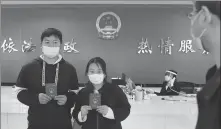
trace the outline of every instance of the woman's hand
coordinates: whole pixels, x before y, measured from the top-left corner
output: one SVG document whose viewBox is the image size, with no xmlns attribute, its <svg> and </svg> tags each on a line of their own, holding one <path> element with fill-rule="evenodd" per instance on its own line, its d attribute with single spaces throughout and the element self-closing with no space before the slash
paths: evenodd
<svg viewBox="0 0 221 129">
<path fill-rule="evenodd" d="M 104 116 L 107 115 L 108 111 L 108 109 L 109 107 L 105 105 L 101 106 L 98 106 L 97 111 Z"/>
<path fill-rule="evenodd" d="M 83 117 L 87 116 L 87 115 L 90 109 L 91 110 L 93 109 L 89 106 L 85 105 L 86 106 L 82 106 L 81 109 L 81 116 Z"/>
</svg>

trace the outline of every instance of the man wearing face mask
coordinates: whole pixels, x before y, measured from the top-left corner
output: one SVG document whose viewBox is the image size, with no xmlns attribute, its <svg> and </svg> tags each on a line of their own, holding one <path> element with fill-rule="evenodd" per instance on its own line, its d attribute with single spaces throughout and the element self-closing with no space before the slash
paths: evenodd
<svg viewBox="0 0 221 129">
<path fill-rule="evenodd" d="M 211 54 L 214 60 L 214 64 L 217 66 L 209 70 L 208 74 L 207 72 L 206 82 L 201 91 L 197 94 L 198 108 L 198 120 L 196 125 L 196 129 L 221 129 L 220 118 L 221 103 L 220 94 L 220 39 L 220 8 L 221 4 L 220 1 L 197 1 L 194 3 L 193 12 L 191 18 L 191 32 L 192 36 L 195 41 L 195 42 L 200 49 L 203 49 Z"/>
<path fill-rule="evenodd" d="M 61 46 L 62 42 L 62 33 L 58 30 L 54 28 L 48 28 L 41 34 L 42 55 L 36 59 L 29 63 L 23 66 L 18 77 L 17 82 L 18 92 L 17 97 L 20 102 L 28 106 L 29 106 L 28 115 L 28 129 L 72 129 L 70 109 L 72 108 L 74 104 L 76 99 L 76 94 L 72 91 L 78 89 L 78 80 L 75 68 L 70 64 L 63 59 L 60 53 Z M 53 90 L 55 96 L 50 96 L 47 92 L 47 86 L 49 86 L 51 85 L 57 90 Z"/>
</svg>

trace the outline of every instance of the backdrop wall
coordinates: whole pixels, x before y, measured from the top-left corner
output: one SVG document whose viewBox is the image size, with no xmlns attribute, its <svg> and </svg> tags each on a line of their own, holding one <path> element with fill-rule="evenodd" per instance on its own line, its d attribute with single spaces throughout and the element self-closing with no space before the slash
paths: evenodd
<svg viewBox="0 0 221 129">
<path fill-rule="evenodd" d="M 20 52 L 4 53 L 1 48 L 2 82 L 15 82 L 22 65 L 37 57 L 41 53 L 40 44 L 40 37 L 41 33 L 45 28 L 52 27 L 60 29 L 63 34 L 63 39 L 65 42 L 70 41 L 74 37 L 77 44 L 75 48 L 81 52 L 77 54 L 71 53 L 65 53 L 64 58 L 76 67 L 80 83 L 86 81 L 84 74 L 86 65 L 90 58 L 97 56 L 102 57 L 107 63 L 108 73 L 109 77 L 121 76 L 121 73 L 125 73 L 132 78 L 135 82 L 140 83 L 157 84 L 162 83 L 164 73 L 166 69 L 173 69 L 178 71 L 178 79 L 181 81 L 186 81 L 198 83 L 204 83 L 206 70 L 214 63 L 209 55 L 203 55 L 199 52 L 186 54 L 182 53 L 178 53 L 180 46 L 180 41 L 183 40 L 191 39 L 189 28 L 190 28 L 190 21 L 186 15 L 192 9 L 180 6 L 160 6 L 118 5 L 76 5 L 75 7 L 49 8 L 2 8 L 2 34 L 4 38 L 12 37 L 15 44 L 15 48 Z M 99 40 L 95 24 L 97 18 L 103 11 L 112 11 L 119 15 L 121 19 L 122 25 L 119 36 L 116 40 Z M 161 54 L 158 47 L 161 38 L 167 38 L 168 36 L 172 38 L 172 40 L 175 45 L 170 56 Z M 151 55 L 145 54 L 141 55 L 137 54 L 138 48 L 138 43 L 142 37 L 147 37 L 149 42 L 153 48 L 153 52 Z M 22 40 L 29 40 L 30 36 L 33 40 L 32 41 L 37 45 L 37 49 L 35 52 L 27 54 L 21 52 Z"/>
</svg>

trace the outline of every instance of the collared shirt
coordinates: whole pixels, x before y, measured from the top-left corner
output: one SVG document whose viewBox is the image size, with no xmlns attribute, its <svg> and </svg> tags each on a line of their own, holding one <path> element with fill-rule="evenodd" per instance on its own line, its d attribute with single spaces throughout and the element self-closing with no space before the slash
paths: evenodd
<svg viewBox="0 0 221 129">
<path fill-rule="evenodd" d="M 63 57 L 62 56 L 61 54 L 58 55 L 58 59 L 57 62 L 56 60 L 54 64 L 56 64 L 61 61 Z M 44 59 L 44 55 L 40 55 L 40 58 L 45 61 Z"/>
</svg>

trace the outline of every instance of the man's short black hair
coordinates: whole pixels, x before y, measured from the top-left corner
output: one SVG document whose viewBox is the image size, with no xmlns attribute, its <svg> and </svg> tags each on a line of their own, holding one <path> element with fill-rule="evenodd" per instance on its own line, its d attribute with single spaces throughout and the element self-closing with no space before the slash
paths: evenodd
<svg viewBox="0 0 221 129">
<path fill-rule="evenodd" d="M 204 6 L 208 8 L 211 13 L 215 15 L 220 19 L 220 8 L 221 2 L 219 1 L 196 1 L 195 4 L 196 11 L 199 12 L 202 8 L 202 6 Z"/>
<path fill-rule="evenodd" d="M 62 35 L 61 31 L 55 28 L 49 28 L 45 29 L 42 33 L 41 38 L 41 43 L 45 37 L 48 37 L 53 36 L 57 37 L 60 41 L 62 44 Z"/>
</svg>

